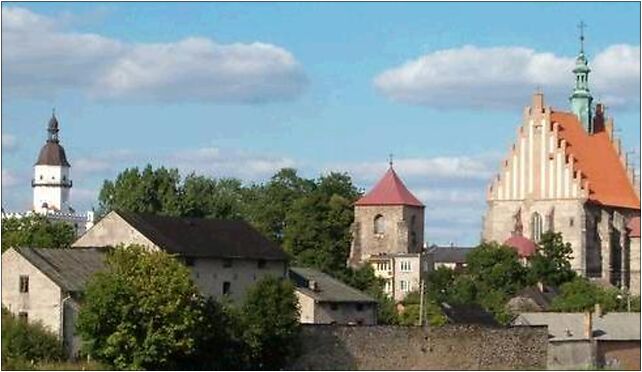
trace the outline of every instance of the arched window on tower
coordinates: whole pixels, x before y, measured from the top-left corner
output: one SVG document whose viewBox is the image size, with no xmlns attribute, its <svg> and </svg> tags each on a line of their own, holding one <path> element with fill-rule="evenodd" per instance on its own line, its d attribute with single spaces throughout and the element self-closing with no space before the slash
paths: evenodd
<svg viewBox="0 0 642 372">
<path fill-rule="evenodd" d="M 532 240 L 537 243 L 541 239 L 542 229 L 542 218 L 540 214 L 536 212 L 531 216 L 531 240 Z"/>
<path fill-rule="evenodd" d="M 380 215 L 375 216 L 374 223 L 374 233 L 377 234 L 383 234 L 384 232 L 384 218 L 383 216 L 379 214 Z"/>
</svg>

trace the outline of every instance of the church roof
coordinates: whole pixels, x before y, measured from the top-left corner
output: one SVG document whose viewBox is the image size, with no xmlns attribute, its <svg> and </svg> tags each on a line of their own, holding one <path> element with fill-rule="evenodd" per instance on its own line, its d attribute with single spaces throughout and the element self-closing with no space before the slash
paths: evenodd
<svg viewBox="0 0 642 372">
<path fill-rule="evenodd" d="M 392 167 L 390 167 L 383 177 L 379 181 L 370 192 L 369 192 L 354 204 L 360 206 L 373 205 L 404 205 L 421 207 L 425 207 L 406 187 L 403 182 L 396 173 Z"/>
<path fill-rule="evenodd" d="M 521 235 L 514 235 L 508 239 L 504 243 L 504 245 L 508 246 L 516 250 L 520 258 L 525 257 L 529 257 L 533 255 L 536 251 L 537 247 L 534 242 L 527 238 Z"/>
<path fill-rule="evenodd" d="M 42 148 L 39 154 L 39 156 L 35 165 L 45 165 L 62 166 L 71 167 L 66 157 L 65 151 L 63 147 L 58 143 L 54 142 L 47 142 Z"/>
<path fill-rule="evenodd" d="M 572 154 L 575 160 L 575 166 L 589 182 L 589 200 L 598 204 L 636 209 L 640 210 L 640 200 L 636 194 L 632 183 L 628 177 L 625 169 L 607 132 L 602 131 L 589 135 L 574 114 L 566 112 L 551 112 L 551 121 L 559 123 L 560 128 L 559 133 L 561 139 L 565 139 L 567 143 L 567 154 Z"/>
</svg>

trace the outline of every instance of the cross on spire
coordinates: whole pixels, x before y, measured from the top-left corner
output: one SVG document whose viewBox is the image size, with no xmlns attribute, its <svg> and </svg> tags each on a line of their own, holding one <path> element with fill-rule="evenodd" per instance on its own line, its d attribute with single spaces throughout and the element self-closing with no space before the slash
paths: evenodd
<svg viewBox="0 0 642 372">
<path fill-rule="evenodd" d="M 583 53 L 584 51 L 584 29 L 586 28 L 586 24 L 582 21 L 581 20 L 578 26 L 578 27 L 580 30 L 580 52 Z"/>
<path fill-rule="evenodd" d="M 389 155 L 389 165 L 391 169 L 393 166 L 393 155 L 391 152 Z"/>
</svg>

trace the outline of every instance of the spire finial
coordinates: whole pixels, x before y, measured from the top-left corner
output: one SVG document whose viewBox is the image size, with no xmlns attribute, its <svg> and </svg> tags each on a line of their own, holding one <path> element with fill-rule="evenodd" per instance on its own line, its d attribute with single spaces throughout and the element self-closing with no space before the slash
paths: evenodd
<svg viewBox="0 0 642 372">
<path fill-rule="evenodd" d="M 389 164 L 390 168 L 393 168 L 393 155 L 391 152 L 389 155 Z"/>
<path fill-rule="evenodd" d="M 580 30 L 580 53 L 584 54 L 584 29 L 586 28 L 586 24 L 582 21 L 581 20 L 578 26 L 578 27 Z"/>
</svg>

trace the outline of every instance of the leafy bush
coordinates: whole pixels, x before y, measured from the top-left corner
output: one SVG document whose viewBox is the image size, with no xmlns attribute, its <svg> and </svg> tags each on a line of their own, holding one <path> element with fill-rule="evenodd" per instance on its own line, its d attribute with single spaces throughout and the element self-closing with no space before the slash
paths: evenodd
<svg viewBox="0 0 642 372">
<path fill-rule="evenodd" d="M 56 361 L 63 358 L 63 351 L 60 342 L 56 336 L 45 328 L 41 323 L 37 322 L 28 323 L 18 319 L 6 309 L 2 307 L 2 329 L 1 333 L 2 343 L 2 363 L 12 366 L 17 369 L 21 369 L 36 361 Z"/>
</svg>

